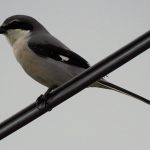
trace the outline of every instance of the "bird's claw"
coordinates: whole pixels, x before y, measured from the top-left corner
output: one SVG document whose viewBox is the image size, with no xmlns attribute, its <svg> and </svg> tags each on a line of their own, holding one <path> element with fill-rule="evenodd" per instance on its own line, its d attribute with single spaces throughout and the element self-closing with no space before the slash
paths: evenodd
<svg viewBox="0 0 150 150">
<path fill-rule="evenodd" d="M 37 98 L 36 103 L 36 107 L 40 110 L 46 110 L 51 111 L 51 108 L 48 107 L 47 101 L 50 96 L 50 94 L 53 89 L 52 88 L 48 89 L 45 93 L 46 94 L 42 94 Z"/>
</svg>

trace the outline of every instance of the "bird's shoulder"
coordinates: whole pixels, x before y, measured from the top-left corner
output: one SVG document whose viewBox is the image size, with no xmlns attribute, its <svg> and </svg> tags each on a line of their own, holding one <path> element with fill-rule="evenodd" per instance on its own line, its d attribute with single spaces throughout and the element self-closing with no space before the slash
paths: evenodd
<svg viewBox="0 0 150 150">
<path fill-rule="evenodd" d="M 28 45 L 30 49 L 31 49 L 38 55 L 42 57 L 49 57 L 58 61 L 72 65 L 74 65 L 83 68 L 88 68 L 89 66 L 88 62 L 83 58 L 79 55 L 72 51 L 60 41 L 51 35 L 49 34 L 40 35 L 42 34 L 33 36 L 32 37 L 28 42 Z"/>
</svg>

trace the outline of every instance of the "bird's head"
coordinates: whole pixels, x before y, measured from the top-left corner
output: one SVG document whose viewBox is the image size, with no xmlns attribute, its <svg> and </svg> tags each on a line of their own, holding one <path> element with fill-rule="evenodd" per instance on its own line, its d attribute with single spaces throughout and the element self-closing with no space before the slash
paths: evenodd
<svg viewBox="0 0 150 150">
<path fill-rule="evenodd" d="M 16 15 L 12 16 L 6 19 L 0 27 L 0 34 L 4 34 L 7 38 L 11 45 L 12 45 L 19 39 L 23 37 L 29 36 L 31 34 L 36 31 L 36 33 L 41 30 L 46 31 L 46 30 L 38 21 L 33 18 L 29 16 L 23 15 Z"/>
</svg>

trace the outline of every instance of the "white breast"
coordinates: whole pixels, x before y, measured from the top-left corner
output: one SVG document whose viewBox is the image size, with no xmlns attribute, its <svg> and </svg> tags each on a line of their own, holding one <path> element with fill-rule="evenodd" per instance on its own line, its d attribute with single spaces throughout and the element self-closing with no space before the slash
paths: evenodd
<svg viewBox="0 0 150 150">
<path fill-rule="evenodd" d="M 17 60 L 21 65 L 27 74 L 31 76 L 34 79 L 44 85 L 48 87 L 52 87 L 50 86 L 54 84 L 53 75 L 54 77 L 53 72 L 56 74 L 53 70 L 54 70 L 55 66 L 47 61 L 46 59 L 41 57 L 36 54 L 28 47 L 28 43 L 27 43 L 30 37 L 30 32 L 26 31 L 16 30 L 13 31 L 13 30 L 9 32 L 8 31 L 7 38 L 11 45 L 12 45 L 14 54 Z M 57 71 L 58 73 L 58 70 Z"/>
<path fill-rule="evenodd" d="M 30 37 L 30 33 L 29 31 L 25 31 L 17 29 L 15 30 L 9 30 L 6 36 L 9 42 L 13 48 L 13 51 L 15 56 L 17 60 L 21 65 L 27 74 L 28 74 L 33 78 L 39 82 L 43 84 L 43 82 L 40 76 L 42 76 L 42 71 L 40 67 L 42 59 L 38 56 L 33 52 L 32 52 L 28 46 L 28 41 Z"/>
<path fill-rule="evenodd" d="M 17 60 L 21 65 L 27 74 L 28 74 L 33 78 L 39 82 L 43 84 L 41 77 L 43 75 L 41 67 L 40 67 L 42 63 L 40 63 L 44 60 L 41 60 L 42 58 L 35 54 L 28 46 L 28 41 L 30 37 L 30 32 L 26 31 L 22 31 L 17 29 L 17 30 L 9 32 L 9 36 L 7 37 L 11 45 L 12 45 L 14 54 Z M 14 35 L 16 36 L 12 36 L 12 34 Z"/>
<path fill-rule="evenodd" d="M 27 74 L 40 83 L 48 87 L 52 87 L 54 85 L 59 85 L 67 81 L 75 75 L 82 71 L 84 69 L 78 67 L 67 65 L 69 64 L 62 63 L 50 58 L 47 58 L 41 57 L 36 54 L 28 47 L 28 43 L 27 43 L 30 37 L 30 32 L 26 31 L 21 32 L 23 31 L 15 30 L 17 31 L 12 31 L 8 33 L 7 37 L 9 41 L 13 48 L 14 54 L 17 60 L 21 65 Z M 65 60 L 68 58 L 62 58 Z"/>
</svg>

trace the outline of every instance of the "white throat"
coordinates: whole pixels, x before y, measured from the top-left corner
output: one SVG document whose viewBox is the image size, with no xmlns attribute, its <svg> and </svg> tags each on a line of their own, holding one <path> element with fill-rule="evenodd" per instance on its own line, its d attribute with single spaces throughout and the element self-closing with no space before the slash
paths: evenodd
<svg viewBox="0 0 150 150">
<path fill-rule="evenodd" d="M 6 36 L 8 40 L 12 47 L 18 40 L 24 40 L 28 38 L 29 38 L 30 32 L 29 30 L 14 29 L 12 30 L 7 31 L 7 32 Z"/>
</svg>

